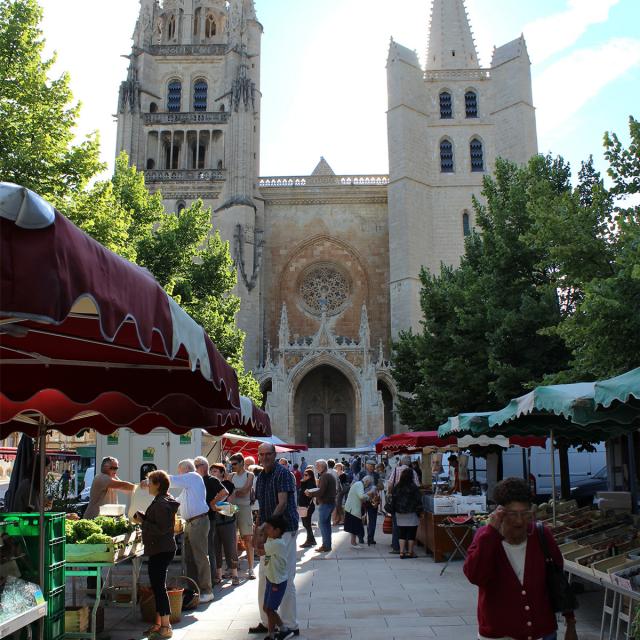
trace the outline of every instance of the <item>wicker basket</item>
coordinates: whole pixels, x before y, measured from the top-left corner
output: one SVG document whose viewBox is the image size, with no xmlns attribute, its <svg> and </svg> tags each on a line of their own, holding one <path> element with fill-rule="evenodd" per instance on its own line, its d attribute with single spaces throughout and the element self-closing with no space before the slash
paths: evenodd
<svg viewBox="0 0 640 640">
<path fill-rule="evenodd" d="M 189 588 L 194 590 L 194 597 L 187 608 L 191 609 L 197 607 L 199 603 L 200 593 L 198 586 L 194 581 L 184 575 L 170 580 L 170 584 L 167 585 L 167 593 L 169 598 L 170 608 L 170 623 L 176 623 L 180 621 L 183 608 L 183 595 L 186 588 L 178 585 L 181 580 L 189 584 Z M 142 618 L 145 622 L 154 623 L 156 619 L 156 610 L 154 594 L 150 586 L 139 586 L 140 602 L 140 606 Z"/>
</svg>

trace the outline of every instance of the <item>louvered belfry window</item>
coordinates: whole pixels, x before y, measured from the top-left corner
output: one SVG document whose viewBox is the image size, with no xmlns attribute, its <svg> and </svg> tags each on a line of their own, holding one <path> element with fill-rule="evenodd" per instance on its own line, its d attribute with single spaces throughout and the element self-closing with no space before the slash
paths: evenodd
<svg viewBox="0 0 640 640">
<path fill-rule="evenodd" d="M 474 172 L 484 172 L 483 144 L 479 139 L 475 138 L 470 142 L 470 149 L 471 171 Z"/>
<path fill-rule="evenodd" d="M 194 85 L 194 111 L 206 111 L 207 107 L 207 97 L 208 85 L 206 81 L 202 80 L 198 80 Z"/>
<path fill-rule="evenodd" d="M 464 211 L 462 219 L 463 225 L 463 233 L 465 237 L 470 235 L 471 231 L 470 226 L 470 218 L 468 212 Z"/>
<path fill-rule="evenodd" d="M 465 102 L 466 118 L 478 118 L 478 103 L 477 94 L 473 91 L 467 91 L 465 94 Z"/>
<path fill-rule="evenodd" d="M 444 91 L 439 94 L 440 106 L 440 115 L 441 119 L 451 119 L 453 116 L 452 98 L 449 92 Z"/>
<path fill-rule="evenodd" d="M 446 139 L 441 141 L 440 146 L 440 152 L 441 172 L 445 173 L 449 173 L 454 172 L 453 149 L 452 142 Z"/>
<path fill-rule="evenodd" d="M 168 87 L 167 110 L 171 112 L 176 112 L 180 111 L 181 103 L 181 81 L 175 80 L 169 83 Z"/>
</svg>

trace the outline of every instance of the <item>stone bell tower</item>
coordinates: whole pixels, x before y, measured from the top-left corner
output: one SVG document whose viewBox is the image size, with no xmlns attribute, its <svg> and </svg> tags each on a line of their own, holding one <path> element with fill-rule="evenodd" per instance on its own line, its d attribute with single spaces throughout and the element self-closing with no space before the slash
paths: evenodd
<svg viewBox="0 0 640 640">
<path fill-rule="evenodd" d="M 494 50 L 490 68 L 481 68 L 463 0 L 433 0 L 425 69 L 421 66 L 417 54 L 392 40 L 387 61 L 388 95 L 389 188 L 388 193 L 391 330 L 394 339 L 402 329 L 419 330 L 422 313 L 420 306 L 420 271 L 423 266 L 433 273 L 438 273 L 441 263 L 456 265 L 464 251 L 464 238 L 472 231 L 474 220 L 472 197 L 481 198 L 483 176 L 493 171 L 498 156 L 523 165 L 537 152 L 536 124 L 531 87 L 530 63 L 523 36 Z"/>
<path fill-rule="evenodd" d="M 264 211 L 257 192 L 260 128 L 260 63 L 262 27 L 257 19 L 253 0 L 140 0 L 140 14 L 135 28 L 127 78 L 121 84 L 118 103 L 117 153 L 126 150 L 132 163 L 144 171 L 147 185 L 153 191 L 161 191 L 167 213 L 178 213 L 199 197 L 212 211 L 212 228 L 220 231 L 222 238 L 230 243 L 231 253 L 238 270 L 237 292 L 243 302 L 236 322 L 246 333 L 245 362 L 252 369 L 258 362 L 261 329 L 259 307 Z"/>
</svg>

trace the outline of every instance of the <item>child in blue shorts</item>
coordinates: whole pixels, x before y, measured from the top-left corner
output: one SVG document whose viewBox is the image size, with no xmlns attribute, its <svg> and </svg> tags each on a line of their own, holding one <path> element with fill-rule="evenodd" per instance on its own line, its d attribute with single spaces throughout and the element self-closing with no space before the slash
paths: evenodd
<svg viewBox="0 0 640 640">
<path fill-rule="evenodd" d="M 265 565 L 266 585 L 263 606 L 264 611 L 268 619 L 268 635 L 264 640 L 286 640 L 295 634 L 291 631 L 283 628 L 283 623 L 277 611 L 286 592 L 288 572 L 286 543 L 281 539 L 287 525 L 286 519 L 281 515 L 274 515 L 264 523 L 264 531 L 266 538 L 264 547 L 265 551 Z"/>
</svg>

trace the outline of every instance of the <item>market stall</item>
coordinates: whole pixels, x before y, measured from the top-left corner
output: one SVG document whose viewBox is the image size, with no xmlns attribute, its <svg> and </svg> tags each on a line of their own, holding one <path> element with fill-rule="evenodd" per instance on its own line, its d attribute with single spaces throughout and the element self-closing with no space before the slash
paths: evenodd
<svg viewBox="0 0 640 640">
<path fill-rule="evenodd" d="M 240 405 L 237 376 L 201 327 L 173 301 L 147 271 L 119 257 L 88 237 L 38 196 L 21 187 L 0 182 L 0 251 L 3 256 L 0 284 L 0 438 L 18 430 L 38 439 L 38 457 L 40 461 L 39 495 L 43 497 L 47 430 L 54 428 L 69 436 L 89 427 L 106 435 L 123 425 L 143 434 L 161 425 L 180 435 L 200 426 L 218 434 L 240 424 Z M 39 536 L 39 585 L 45 582 L 45 536 Z M 39 529 L 45 531 L 44 500 L 40 500 Z M 58 638 L 46 624 L 40 628 L 41 637 L 47 627 L 49 640 Z M 259 422 L 263 435 L 270 435 L 270 427 Z"/>
<path fill-rule="evenodd" d="M 432 554 L 435 562 L 441 562 L 456 552 L 461 553 L 471 542 L 471 530 L 475 523 L 475 515 L 487 512 L 486 496 L 481 494 L 467 495 L 468 479 L 468 457 L 463 454 L 458 457 L 458 466 L 453 475 L 450 490 L 440 493 L 437 483 L 433 492 L 430 482 L 422 484 L 425 491 L 423 499 L 424 511 L 421 515 L 417 533 L 417 541 L 423 545 L 426 551 Z M 512 438 L 480 436 L 440 437 L 436 431 L 399 433 L 380 440 L 376 445 L 376 453 L 422 453 L 425 457 L 435 453 L 446 451 L 458 451 L 474 447 L 506 447 L 517 445 L 522 447 L 545 446 L 545 438 L 516 437 Z"/>
</svg>

